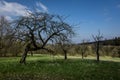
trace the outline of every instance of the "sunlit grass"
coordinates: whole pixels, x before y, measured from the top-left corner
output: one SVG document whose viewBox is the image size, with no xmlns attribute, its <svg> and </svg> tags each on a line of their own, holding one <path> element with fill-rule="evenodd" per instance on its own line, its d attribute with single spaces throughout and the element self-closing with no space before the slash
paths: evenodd
<svg viewBox="0 0 120 80">
<path fill-rule="evenodd" d="M 85 58 L 83 61 L 79 56 L 68 56 L 68 60 L 64 60 L 64 57 L 62 56 L 53 56 L 55 57 L 48 55 L 34 55 L 33 57 L 29 56 L 27 58 L 27 65 L 19 64 L 20 57 L 14 57 L 4 58 L 0 58 L 0 80 L 120 80 L 120 75 L 119 77 L 120 71 L 120 60 L 119 58 L 115 58 L 111 59 L 110 57 L 101 57 L 102 60 L 105 60 L 98 63 L 94 60 L 96 59 L 92 57 Z M 113 60 L 111 61 L 106 61 L 108 60 Z M 116 60 L 117 60 L 117 62 L 113 61 Z"/>
</svg>

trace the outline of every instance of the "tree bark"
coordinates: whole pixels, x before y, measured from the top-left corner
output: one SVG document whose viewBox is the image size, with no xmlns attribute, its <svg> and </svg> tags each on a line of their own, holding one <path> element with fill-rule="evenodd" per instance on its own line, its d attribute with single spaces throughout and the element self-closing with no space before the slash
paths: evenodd
<svg viewBox="0 0 120 80">
<path fill-rule="evenodd" d="M 25 64 L 26 63 L 26 59 L 28 51 L 28 47 L 27 46 L 24 52 L 20 61 L 20 63 L 24 63 Z"/>
<path fill-rule="evenodd" d="M 99 40 L 97 43 L 96 53 L 97 57 L 97 61 L 99 62 Z"/>
<path fill-rule="evenodd" d="M 67 53 L 65 53 L 65 61 L 67 58 Z"/>
<path fill-rule="evenodd" d="M 33 52 L 31 50 L 31 56 L 33 56 Z"/>
<path fill-rule="evenodd" d="M 82 59 L 84 59 L 84 54 L 83 56 L 84 53 L 82 51 Z"/>
<path fill-rule="evenodd" d="M 120 52 L 118 57 L 120 58 Z"/>
<path fill-rule="evenodd" d="M 67 57 L 67 51 L 64 50 L 64 58 L 66 61 Z"/>
</svg>

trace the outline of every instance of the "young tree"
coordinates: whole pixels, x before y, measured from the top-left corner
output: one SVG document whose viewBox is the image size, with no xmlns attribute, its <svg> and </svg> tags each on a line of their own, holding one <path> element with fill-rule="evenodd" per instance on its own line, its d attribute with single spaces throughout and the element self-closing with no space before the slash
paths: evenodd
<svg viewBox="0 0 120 80">
<path fill-rule="evenodd" d="M 35 51 L 43 49 L 49 51 L 53 51 L 45 47 L 47 45 L 45 44 L 52 43 L 56 43 L 58 41 L 65 39 L 67 39 L 74 33 L 71 26 L 69 24 L 65 23 L 63 19 L 61 19 L 63 18 L 57 15 L 52 15 L 45 13 L 33 12 L 32 14 L 31 12 L 29 16 L 23 16 L 18 19 L 15 24 L 16 24 L 16 28 L 17 32 L 16 34 L 18 39 L 22 40 L 23 42 L 26 41 L 26 44 L 24 52 L 20 61 L 20 63 L 25 63 L 26 61 L 26 57 L 28 52 L 31 51 Z"/>
<path fill-rule="evenodd" d="M 82 44 L 80 45 L 80 49 L 82 57 L 83 60 L 84 57 L 85 52 L 86 53 L 88 46 L 86 43 L 89 41 L 87 40 L 82 40 Z"/>
<path fill-rule="evenodd" d="M 95 42 L 95 52 L 97 56 L 97 60 L 99 63 L 99 58 L 100 54 L 99 56 L 100 45 L 100 41 L 101 41 L 103 37 L 100 32 L 99 30 L 98 33 L 95 37 L 94 35 L 92 36 Z"/>
<path fill-rule="evenodd" d="M 67 54 L 70 48 L 70 41 L 68 40 L 64 40 L 60 41 L 58 46 L 60 46 L 61 51 L 64 55 L 64 59 L 67 60 Z"/>
</svg>

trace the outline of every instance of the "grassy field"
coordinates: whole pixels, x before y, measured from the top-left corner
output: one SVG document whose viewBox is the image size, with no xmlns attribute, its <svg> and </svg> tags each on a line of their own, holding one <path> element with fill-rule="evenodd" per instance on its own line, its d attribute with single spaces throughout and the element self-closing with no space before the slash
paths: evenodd
<svg viewBox="0 0 120 80">
<path fill-rule="evenodd" d="M 0 80 L 120 80 L 120 59 L 118 58 L 111 58 L 107 57 L 101 58 L 103 60 L 98 63 L 97 63 L 93 57 L 90 57 L 86 58 L 83 60 L 78 57 L 75 57 L 69 56 L 69 58 L 68 60 L 64 60 L 63 57 L 59 56 L 55 57 L 43 55 L 38 55 L 40 56 L 36 56 L 30 57 L 30 55 L 27 59 L 27 63 L 26 65 L 22 64 L 19 64 L 19 61 L 20 57 L 14 57 L 0 58 Z"/>
</svg>

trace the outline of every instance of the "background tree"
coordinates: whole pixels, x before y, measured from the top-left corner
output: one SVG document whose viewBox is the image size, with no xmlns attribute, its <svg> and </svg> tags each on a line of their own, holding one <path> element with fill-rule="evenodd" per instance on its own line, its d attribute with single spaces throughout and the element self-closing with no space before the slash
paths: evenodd
<svg viewBox="0 0 120 80">
<path fill-rule="evenodd" d="M 56 45 L 58 45 L 60 52 L 60 53 L 64 54 L 64 58 L 66 61 L 68 52 L 69 51 L 71 47 L 70 46 L 70 40 L 62 40 Z"/>
<path fill-rule="evenodd" d="M 99 56 L 100 56 L 99 52 L 100 48 L 100 41 L 101 41 L 103 37 L 100 32 L 99 30 L 98 33 L 95 37 L 94 35 L 92 36 L 95 42 L 94 43 L 95 48 L 95 52 L 97 56 L 97 61 L 99 61 Z"/>
<path fill-rule="evenodd" d="M 120 59 L 120 46 L 115 46 L 112 52 L 112 57 L 119 57 Z"/>
<path fill-rule="evenodd" d="M 12 45 L 14 41 L 14 37 L 13 39 L 14 34 L 13 30 L 11 26 L 11 23 L 3 16 L 1 16 L 0 19 L 0 52 L 1 56 L 6 56 L 6 54 L 9 50 L 9 49 Z"/>
<path fill-rule="evenodd" d="M 111 56 L 113 51 L 115 47 L 116 46 L 106 45 L 102 45 L 102 47 L 101 52 L 104 57 L 104 55 L 107 56 Z"/>
<path fill-rule="evenodd" d="M 82 44 L 80 46 L 80 51 L 82 56 L 82 60 L 84 57 L 85 52 L 86 53 L 88 46 L 87 42 L 88 44 L 88 40 L 82 40 Z"/>
<path fill-rule="evenodd" d="M 120 45 L 118 48 L 118 56 L 120 59 Z"/>
<path fill-rule="evenodd" d="M 55 43 L 61 40 L 66 39 L 66 40 L 70 37 L 71 37 L 74 32 L 73 32 L 72 28 L 69 24 L 65 23 L 63 19 L 61 19 L 63 18 L 57 15 L 52 15 L 45 13 L 33 12 L 35 13 L 30 13 L 30 15 L 28 16 L 23 16 L 18 19 L 15 24 L 16 26 L 17 33 L 16 34 L 18 39 L 19 39 L 24 42 L 25 42 L 26 45 L 25 48 L 24 52 L 20 61 L 20 63 L 25 63 L 25 61 L 28 51 L 35 51 L 43 49 L 49 51 L 49 52 L 53 51 L 51 50 L 44 46 L 46 46 L 46 45 L 51 43 Z"/>
</svg>

